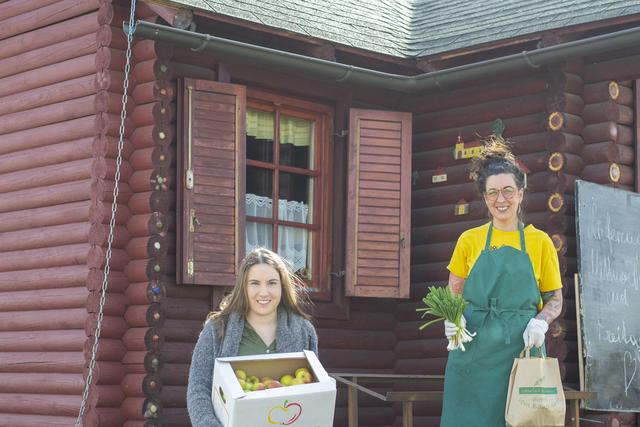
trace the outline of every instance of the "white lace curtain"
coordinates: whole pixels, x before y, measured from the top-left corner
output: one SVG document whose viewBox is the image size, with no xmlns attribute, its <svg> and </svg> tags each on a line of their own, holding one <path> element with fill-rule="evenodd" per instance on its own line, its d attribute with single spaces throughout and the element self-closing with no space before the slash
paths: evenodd
<svg viewBox="0 0 640 427">
<path fill-rule="evenodd" d="M 308 233 L 306 229 L 290 227 L 282 227 L 278 230 L 279 242 L 276 252 L 292 264 L 294 272 L 303 269 L 307 266 L 308 238 Z M 246 248 L 248 252 L 259 246 L 272 248 L 272 225 L 246 221 Z M 279 200 L 278 212 L 279 219 L 303 223 L 308 223 L 309 206 L 301 202 L 295 201 Z M 246 215 L 271 218 L 273 206 L 272 198 L 246 193 Z"/>
</svg>

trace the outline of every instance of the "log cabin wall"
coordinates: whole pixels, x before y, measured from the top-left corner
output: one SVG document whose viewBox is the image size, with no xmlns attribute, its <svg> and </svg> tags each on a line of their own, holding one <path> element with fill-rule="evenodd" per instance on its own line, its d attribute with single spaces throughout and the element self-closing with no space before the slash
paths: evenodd
<svg viewBox="0 0 640 427">
<path fill-rule="evenodd" d="M 584 91 L 585 105 L 583 118 L 585 123 L 583 134 L 585 145 L 581 154 L 585 164 L 583 178 L 593 182 L 633 191 L 637 174 L 635 168 L 637 123 L 635 119 L 638 107 L 635 102 L 637 88 L 633 82 L 640 77 L 639 55 L 637 49 L 635 51 L 613 52 L 597 57 L 585 59 L 584 75 L 585 85 Z"/>
<path fill-rule="evenodd" d="M 546 157 L 546 187 L 547 193 L 546 206 L 548 218 L 545 230 L 551 238 L 557 251 L 563 284 L 563 309 L 559 318 L 550 325 L 546 341 L 548 354 L 559 359 L 563 380 L 567 385 L 577 388 L 578 384 L 577 359 L 577 346 L 574 285 L 573 276 L 577 267 L 575 241 L 574 192 L 575 179 L 582 173 L 583 163 L 579 155 L 583 145 L 581 134 L 583 123 L 581 117 L 584 104 L 582 98 L 583 81 L 581 77 L 582 65 L 581 61 L 575 60 L 550 69 L 548 83 L 547 121 L 548 137 Z"/>
<path fill-rule="evenodd" d="M 149 353 L 159 341 L 157 332 L 151 327 L 157 321 L 151 308 L 153 302 L 148 292 L 150 280 L 149 270 L 153 253 L 152 238 L 155 232 L 153 203 L 155 199 L 154 161 L 157 157 L 156 140 L 158 133 L 154 125 L 161 97 L 154 72 L 156 59 L 154 42 L 146 40 L 136 40 L 132 52 L 131 79 L 133 83 L 131 94 L 135 107 L 128 113 L 133 127 L 130 137 L 132 152 L 129 158 L 132 171 L 129 184 L 133 193 L 128 205 L 132 215 L 126 225 L 131 237 L 126 248 L 131 259 L 125 270 L 129 285 L 126 291 L 127 307 L 124 317 L 127 328 L 123 340 L 127 350 L 122 360 L 125 373 L 120 385 L 126 396 L 120 407 L 126 426 L 142 426 L 146 417 L 154 417 L 157 413 L 158 407 L 153 398 L 160 385 L 155 371 L 150 368 Z M 142 9 L 138 11 L 145 19 L 154 20 L 155 16 Z"/>
<path fill-rule="evenodd" d="M 586 84 L 584 90 L 585 105 L 583 137 L 585 145 L 581 153 L 584 163 L 584 179 L 602 184 L 633 191 L 635 180 L 634 166 L 635 154 L 633 145 L 634 139 L 634 89 L 632 81 L 617 82 L 616 80 L 608 79 Z"/>
<path fill-rule="evenodd" d="M 316 329 L 318 333 L 320 359 L 327 372 L 388 373 L 392 373 L 395 360 L 394 348 L 397 340 L 395 333 L 396 320 L 393 313 L 396 300 L 380 299 L 352 298 L 350 302 L 349 319 L 330 319 L 320 318 L 316 319 Z M 391 426 L 395 422 L 397 409 L 392 406 L 361 392 L 358 396 L 359 413 L 358 418 L 359 426 Z M 345 389 L 339 386 L 338 390 L 334 420 L 334 426 L 339 427 L 348 425 L 347 403 L 347 394 Z M 373 390 L 383 394 L 389 390 L 389 386 L 367 385 Z"/>
<path fill-rule="evenodd" d="M 491 132 L 492 121 L 499 118 L 505 123 L 504 135 L 514 142 L 514 152 L 529 169 L 527 194 L 525 198 L 526 221 L 550 234 L 558 253 L 563 280 L 565 304 L 561 318 L 552 324 L 547 338 L 548 354 L 559 358 L 563 379 L 568 386 L 578 387 L 576 319 L 573 275 L 577 270 L 574 201 L 574 180 L 581 179 L 633 191 L 636 177 L 635 120 L 637 115 L 633 80 L 640 75 L 637 55 L 628 51 L 609 53 L 599 58 L 585 58 L 495 83 L 489 83 L 452 91 L 436 97 L 410 100 L 408 106 L 414 113 L 413 165 L 414 169 L 412 255 L 412 301 L 397 305 L 396 352 L 396 373 L 442 374 L 446 361 L 446 352 L 438 326 L 418 333 L 415 309 L 425 292 L 426 284 L 447 283 L 446 265 L 461 231 L 487 221 L 482 199 L 474 193 L 467 174 L 467 162 L 453 160 L 451 152 L 459 134 L 466 143 Z M 416 421 L 422 425 L 437 425 L 441 405 L 437 404 L 415 405 Z M 599 425 L 635 425 L 635 414 L 611 413 L 607 414 L 590 414 Z M 468 210 L 454 214 L 455 203 L 469 202 Z M 447 182 L 434 183 L 433 175 L 447 173 Z"/>
<path fill-rule="evenodd" d="M 121 33 L 110 27 L 116 13 L 110 2 L 91 0 L 56 0 L 24 1 L 14 0 L 0 4 L 0 193 L 0 376 L 0 426 L 72 425 L 79 410 L 86 366 L 89 359 L 96 318 L 111 208 L 122 79 Z M 124 331 L 124 292 L 128 282 L 123 273 L 128 257 L 124 249 L 129 237 L 125 225 L 129 215 L 126 202 L 130 194 L 127 184 L 129 170 L 125 159 L 111 266 L 110 292 L 106 305 L 99 360 L 87 406 L 85 425 L 96 425 L 96 417 L 107 420 L 103 425 L 120 425 L 119 406 L 123 396 L 119 384 L 122 372 L 120 361 L 125 349 L 120 339 Z"/>
<path fill-rule="evenodd" d="M 150 177 L 154 187 L 151 199 L 153 218 L 150 226 L 153 231 L 148 247 L 151 257 L 147 266 L 147 273 L 151 280 L 147 292 L 152 303 L 149 310 L 152 327 L 152 346 L 148 348 L 147 369 L 155 376 L 158 386 L 146 395 L 157 409 L 156 413 L 147 419 L 147 425 L 180 426 L 189 424 L 186 408 L 186 389 L 192 350 L 207 314 L 211 311 L 212 291 L 209 287 L 176 286 L 175 276 L 176 242 L 175 224 L 176 204 L 176 142 L 177 94 L 176 77 L 181 75 L 181 69 L 188 66 L 169 46 L 155 45 L 157 57 L 153 67 L 159 99 L 154 108 L 155 143 L 153 160 L 154 168 Z M 208 68 L 206 78 L 215 79 L 216 72 Z"/>
<path fill-rule="evenodd" d="M 153 44 L 146 41 L 137 41 L 133 44 L 131 75 L 131 97 L 135 106 L 127 112 L 133 128 L 129 137 L 131 148 L 129 159 L 131 173 L 129 182 L 132 194 L 128 202 L 130 217 L 126 224 L 130 237 L 126 247 L 130 260 L 125 269 L 128 284 L 125 294 L 127 307 L 123 317 L 126 323 L 126 332 L 122 335 L 126 351 L 122 359 L 123 375 L 120 383 L 125 396 L 120 406 L 123 422 L 126 426 L 142 425 L 144 409 L 144 394 L 142 386 L 146 378 L 144 361 L 147 340 L 151 341 L 147 335 L 150 328 L 147 319 L 147 311 L 150 303 L 146 295 L 148 280 L 146 273 L 146 265 L 149 257 L 147 249 L 151 233 L 148 226 L 151 215 L 149 196 L 151 189 L 150 173 L 152 169 L 153 129 L 149 106 L 153 106 L 156 99 L 153 89 L 154 77 L 150 65 L 154 61 L 148 57 L 153 54 Z"/>
<path fill-rule="evenodd" d="M 613 52 L 594 58 L 585 58 L 582 75 L 584 82 L 583 92 L 584 108 L 582 116 L 584 123 L 582 134 L 584 145 L 580 153 L 584 164 L 581 179 L 634 192 L 637 176 L 637 119 L 638 109 L 635 79 L 640 78 L 640 69 L 637 52 L 627 51 L 624 52 Z M 588 427 L 594 427 L 599 425 L 629 427 L 636 425 L 637 415 L 633 413 L 601 413 L 591 412 L 584 417 L 590 420 L 583 423 Z M 570 315 L 575 320 L 575 306 Z"/>
</svg>

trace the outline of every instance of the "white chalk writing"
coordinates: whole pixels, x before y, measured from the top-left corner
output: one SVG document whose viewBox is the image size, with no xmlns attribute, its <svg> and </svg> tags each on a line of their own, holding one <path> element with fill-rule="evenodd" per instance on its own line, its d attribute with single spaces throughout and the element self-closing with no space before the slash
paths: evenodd
<svg viewBox="0 0 640 427">
<path fill-rule="evenodd" d="M 620 369 L 622 370 L 625 396 L 627 396 L 629 391 L 636 376 L 637 371 L 640 360 L 640 338 L 637 336 L 627 331 L 627 325 L 623 319 L 622 324 L 615 325 L 615 330 L 607 329 L 598 319 L 598 337 L 599 341 L 613 344 L 627 346 L 623 353 Z M 634 349 L 628 349 L 630 345 Z"/>
<path fill-rule="evenodd" d="M 614 344 L 619 344 L 630 345 L 640 350 L 640 339 L 633 334 L 627 332 L 626 322 L 622 319 L 622 324 L 615 325 L 615 330 L 607 329 L 598 319 L 598 335 L 599 341 Z"/>
<path fill-rule="evenodd" d="M 600 218 L 595 221 L 595 227 L 591 229 L 591 236 L 596 240 L 605 240 L 609 243 L 610 249 L 613 249 L 614 244 L 619 245 L 624 244 L 640 246 L 640 232 L 628 231 L 622 231 L 615 228 L 611 221 L 610 213 L 606 212 L 603 217 L 600 211 L 596 213 L 596 218 Z"/>
<path fill-rule="evenodd" d="M 585 387 L 599 391 L 599 396 L 593 401 L 594 408 L 627 410 L 637 408 L 637 397 L 640 390 L 640 326 L 637 321 L 637 307 L 640 301 L 640 200 L 637 196 L 618 191 L 599 190 L 596 194 L 580 189 L 577 208 L 580 267 L 582 303 L 580 310 L 583 326 L 585 373 Z M 631 195 L 635 204 L 630 203 Z"/>
<path fill-rule="evenodd" d="M 607 301 L 609 306 L 616 305 L 620 305 L 629 306 L 627 294 L 627 289 L 623 289 L 622 292 L 611 291 L 607 291 Z"/>
<path fill-rule="evenodd" d="M 623 358 L 623 365 L 624 381 L 625 395 L 628 395 L 628 391 L 636 375 L 638 360 L 637 351 L 635 355 L 628 351 L 625 351 Z"/>
<path fill-rule="evenodd" d="M 634 262 L 633 271 L 629 272 L 624 269 L 618 268 L 612 265 L 612 258 L 607 254 L 603 254 L 592 248 L 589 254 L 589 267 L 586 273 L 591 280 L 599 280 L 607 283 L 611 285 L 622 286 L 629 286 L 635 290 L 639 290 L 640 286 L 640 268 L 638 262 Z"/>
</svg>

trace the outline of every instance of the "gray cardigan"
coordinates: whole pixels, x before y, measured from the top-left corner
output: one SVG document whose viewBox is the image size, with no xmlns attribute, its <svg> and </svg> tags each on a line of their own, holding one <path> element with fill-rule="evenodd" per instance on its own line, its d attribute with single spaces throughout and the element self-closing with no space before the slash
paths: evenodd
<svg viewBox="0 0 640 427">
<path fill-rule="evenodd" d="M 209 321 L 204 325 L 197 342 L 192 356 L 187 393 L 187 405 L 190 419 L 193 427 L 223 427 L 215 416 L 211 399 L 213 370 L 216 357 L 236 357 L 244 327 L 245 317 L 238 313 L 231 313 L 227 320 L 224 338 L 219 340 L 214 322 Z M 284 309 L 278 308 L 278 314 L 276 336 L 276 352 L 281 353 L 308 350 L 318 353 L 318 342 L 316 332 L 311 323 L 305 319 Z"/>
</svg>

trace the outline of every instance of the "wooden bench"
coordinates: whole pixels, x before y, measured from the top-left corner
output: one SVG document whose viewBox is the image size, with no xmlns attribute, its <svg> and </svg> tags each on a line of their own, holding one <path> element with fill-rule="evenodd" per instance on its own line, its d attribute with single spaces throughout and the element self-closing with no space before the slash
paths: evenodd
<svg viewBox="0 0 640 427">
<path fill-rule="evenodd" d="M 381 394 L 362 385 L 362 383 L 383 383 L 409 385 L 414 384 L 424 385 L 426 383 L 443 382 L 444 375 L 404 375 L 382 374 L 334 373 L 329 373 L 334 379 L 348 387 L 348 427 L 358 427 L 358 391 L 363 392 L 385 402 L 402 402 L 402 427 L 413 427 L 413 402 L 420 401 L 433 401 L 442 400 L 442 391 L 391 391 Z M 571 389 L 565 388 L 565 398 L 569 401 L 572 426 L 576 427 L 580 426 L 579 419 L 580 399 L 591 399 L 595 397 L 595 392 L 583 392 Z"/>
</svg>

